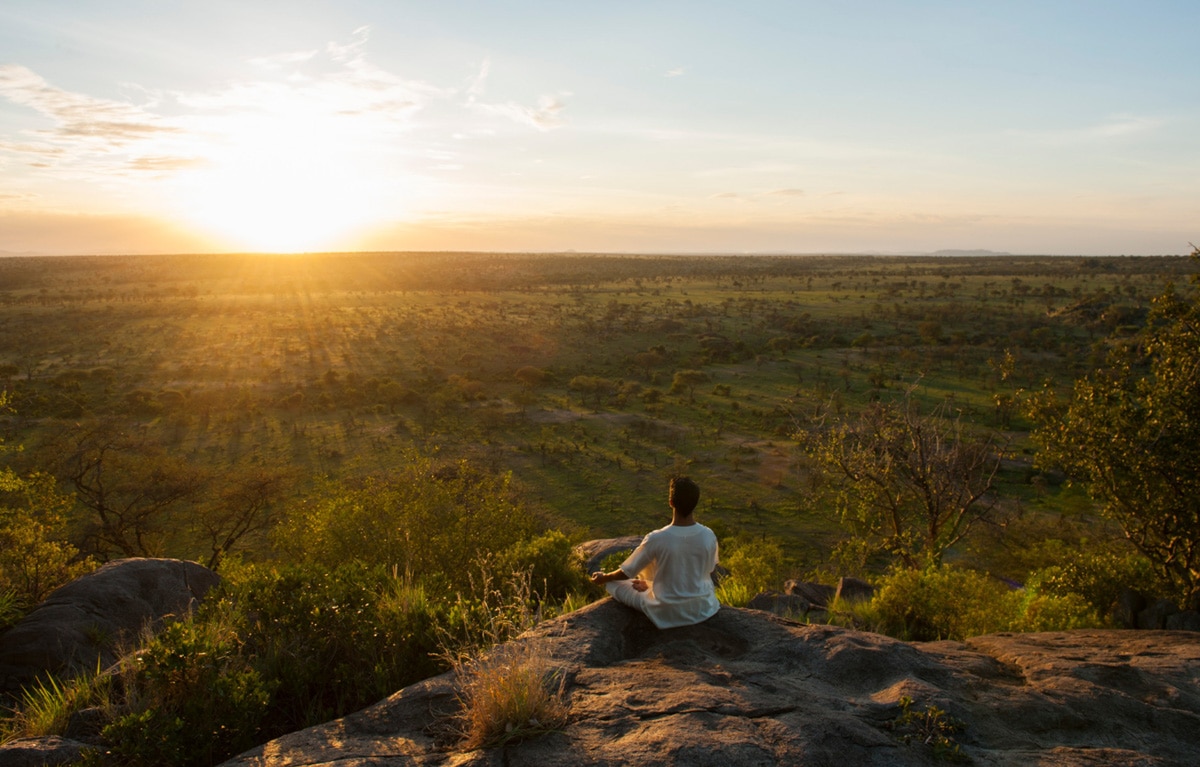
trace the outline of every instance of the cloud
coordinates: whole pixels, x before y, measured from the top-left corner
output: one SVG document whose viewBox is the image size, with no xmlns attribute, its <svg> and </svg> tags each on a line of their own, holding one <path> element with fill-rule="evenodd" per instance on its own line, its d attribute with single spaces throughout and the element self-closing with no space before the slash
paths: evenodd
<svg viewBox="0 0 1200 767">
<path fill-rule="evenodd" d="M 134 105 L 91 97 L 52 86 L 43 78 L 27 68 L 17 65 L 2 65 L 0 69 L 0 94 L 14 103 L 31 108 L 52 120 L 56 126 L 52 129 L 38 131 L 37 135 L 52 143 L 63 142 L 71 143 L 84 139 L 94 144 L 114 148 L 178 130 L 163 119 Z"/>
<path fill-rule="evenodd" d="M 801 197 L 807 195 L 804 190 L 796 188 L 784 188 L 766 192 L 762 196 L 775 197 Z"/>
<path fill-rule="evenodd" d="M 672 78 L 681 76 L 686 73 L 684 67 L 676 67 L 667 71 L 664 76 L 668 78 Z"/>
<path fill-rule="evenodd" d="M 146 171 L 165 172 L 206 166 L 210 163 L 203 158 L 191 157 L 156 156 L 145 156 L 132 159 L 128 164 L 129 169 L 140 171 Z"/>
<path fill-rule="evenodd" d="M 530 107 L 511 102 L 500 104 L 471 103 L 467 105 L 480 113 L 504 117 L 520 124 L 524 124 L 542 131 L 548 131 L 562 126 L 566 123 L 559 114 L 566 105 L 554 96 L 544 95 L 539 98 L 537 107 Z"/>
<path fill-rule="evenodd" d="M 483 95 L 487 78 L 490 72 L 490 60 L 486 59 L 481 63 L 479 72 L 473 79 L 467 90 L 468 103 L 474 103 L 478 97 Z"/>
<path fill-rule="evenodd" d="M 1116 114 L 1097 124 L 1058 130 L 1013 130 L 1005 131 L 1008 135 L 1053 145 L 1115 140 L 1154 132 L 1164 124 L 1162 119 L 1126 114 Z"/>
</svg>

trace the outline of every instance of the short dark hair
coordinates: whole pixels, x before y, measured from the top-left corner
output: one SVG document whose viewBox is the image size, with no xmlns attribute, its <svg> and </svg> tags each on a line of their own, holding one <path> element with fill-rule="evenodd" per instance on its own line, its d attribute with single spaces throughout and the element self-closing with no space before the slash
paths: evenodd
<svg viewBox="0 0 1200 767">
<path fill-rule="evenodd" d="M 670 480 L 669 497 L 669 503 L 672 508 L 685 515 L 693 512 L 698 503 L 700 496 L 700 489 L 694 481 L 687 477 L 674 477 Z"/>
</svg>

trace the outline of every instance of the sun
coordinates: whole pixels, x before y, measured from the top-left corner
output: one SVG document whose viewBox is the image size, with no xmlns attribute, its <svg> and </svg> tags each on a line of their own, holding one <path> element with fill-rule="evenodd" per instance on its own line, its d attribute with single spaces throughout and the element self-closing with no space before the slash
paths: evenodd
<svg viewBox="0 0 1200 767">
<path fill-rule="evenodd" d="M 225 136 L 205 147 L 205 162 L 180 179 L 176 198 L 180 214 L 227 248 L 259 252 L 298 252 L 342 249 L 353 233 L 379 220 L 385 206 L 382 181 L 362 156 L 362 146 L 343 131 L 336 131 L 309 115 L 271 115 L 242 116 L 237 125 L 227 128 Z"/>
</svg>

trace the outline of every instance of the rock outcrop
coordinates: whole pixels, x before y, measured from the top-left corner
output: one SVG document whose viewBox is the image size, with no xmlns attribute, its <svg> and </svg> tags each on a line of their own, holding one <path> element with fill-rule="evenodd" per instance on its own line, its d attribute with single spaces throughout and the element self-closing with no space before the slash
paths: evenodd
<svg viewBox="0 0 1200 767">
<path fill-rule="evenodd" d="M 79 671 L 94 671 L 98 663 L 105 667 L 114 662 L 120 649 L 134 639 L 139 632 L 171 615 L 181 615 L 192 609 L 210 588 L 220 581 L 216 573 L 196 563 L 171 559 L 134 558 L 109 562 L 95 571 L 57 589 L 25 618 L 0 636 L 0 693 L 13 693 L 47 672 L 61 677 Z"/>
<path fill-rule="evenodd" d="M 445 721 L 458 705 L 450 673 L 413 685 L 361 712 L 275 740 L 225 763 L 225 767 L 388 765 L 492 765 L 552 767 L 571 765 L 917 765 L 938 763 L 920 738 L 905 744 L 895 729 L 903 697 L 913 700 L 911 711 L 942 710 L 965 726 L 954 738 L 975 765 L 1200 765 L 1200 633 L 1102 630 L 1020 635 L 988 635 L 963 642 L 905 643 L 879 635 L 824 625 L 801 625 L 759 611 L 725 608 L 702 625 L 659 631 L 644 617 L 608 599 L 535 628 L 515 641 L 533 644 L 564 671 L 571 710 L 570 723 L 560 731 L 497 749 L 463 752 L 446 735 Z"/>
</svg>

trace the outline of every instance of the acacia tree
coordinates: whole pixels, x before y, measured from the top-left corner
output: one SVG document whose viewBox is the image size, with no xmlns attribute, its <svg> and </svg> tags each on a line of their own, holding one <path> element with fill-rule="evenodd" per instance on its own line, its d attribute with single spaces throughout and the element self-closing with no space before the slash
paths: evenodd
<svg viewBox="0 0 1200 767">
<path fill-rule="evenodd" d="M 910 569 L 939 565 L 947 550 L 962 540 L 974 525 L 992 517 L 998 500 L 991 494 L 1001 455 L 992 437 L 968 435 L 958 418 L 951 417 L 944 406 L 925 416 L 909 398 L 895 404 L 875 403 L 855 419 L 843 420 L 807 439 L 806 449 L 820 470 L 834 499 L 839 519 L 853 535 L 845 549 L 856 548 L 863 559 L 879 552 L 898 559 Z"/>
<path fill-rule="evenodd" d="M 252 466 L 235 471 L 224 480 L 224 486 L 212 501 L 197 514 L 196 522 L 209 548 L 207 566 L 214 571 L 239 542 L 253 535 L 265 533 L 273 528 L 278 518 L 281 502 L 296 481 L 295 472 L 277 467 Z"/>
<path fill-rule="evenodd" d="M 1038 460 L 1061 467 L 1071 476 L 1087 483 L 1092 496 L 1101 502 L 1102 512 L 1119 524 L 1125 536 L 1152 564 L 1157 574 L 1184 604 L 1200 607 L 1200 292 L 1185 300 L 1170 288 L 1155 300 L 1145 328 L 1131 341 L 1114 343 L 1104 367 L 1075 382 L 1069 401 L 1063 404 L 1050 388 L 1032 399 L 1032 413 L 1039 423 L 1033 437 L 1043 446 Z M 1200 277 L 1192 280 L 1200 290 Z M 1200 261 L 1200 249 L 1192 257 Z"/>
<path fill-rule="evenodd" d="M 78 502 L 93 513 L 87 524 L 86 550 L 103 558 L 114 555 L 133 557 L 162 555 L 170 520 L 175 511 L 198 501 L 208 479 L 204 472 L 138 437 L 128 434 L 112 421 L 101 421 L 85 426 L 79 426 L 68 436 L 59 454 L 58 475 L 74 489 Z"/>
</svg>

